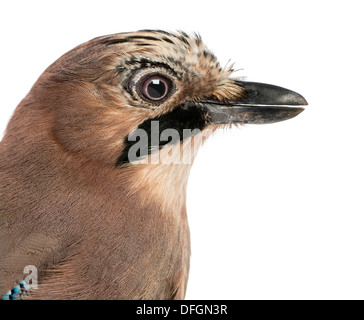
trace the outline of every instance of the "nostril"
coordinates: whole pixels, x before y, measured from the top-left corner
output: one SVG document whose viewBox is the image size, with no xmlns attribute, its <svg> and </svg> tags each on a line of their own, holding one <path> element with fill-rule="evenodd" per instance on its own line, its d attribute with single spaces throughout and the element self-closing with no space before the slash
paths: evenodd
<svg viewBox="0 0 364 320">
<path fill-rule="evenodd" d="M 254 98 L 258 96 L 258 91 L 251 89 L 246 89 L 245 92 L 247 98 Z"/>
</svg>

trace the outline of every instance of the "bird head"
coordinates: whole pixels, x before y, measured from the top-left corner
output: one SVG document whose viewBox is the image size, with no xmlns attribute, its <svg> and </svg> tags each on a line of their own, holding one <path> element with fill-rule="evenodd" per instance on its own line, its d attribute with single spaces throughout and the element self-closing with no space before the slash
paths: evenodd
<svg viewBox="0 0 364 320">
<path fill-rule="evenodd" d="M 190 36 L 182 32 L 172 33 L 162 31 L 147 30 L 131 33 L 124 33 L 96 38 L 75 48 L 61 57 L 45 71 L 33 88 L 28 98 L 42 110 L 52 114 L 52 132 L 55 139 L 68 152 L 79 155 L 88 160 L 101 162 L 106 165 L 120 166 L 136 162 L 167 145 L 182 143 L 202 132 L 206 133 L 230 124 L 260 123 L 269 123 L 289 119 L 300 113 L 304 109 L 297 106 L 307 104 L 304 98 L 295 92 L 275 86 L 241 81 L 232 77 L 233 69 L 230 67 L 222 68 L 217 59 L 207 48 L 198 35 Z M 147 136 L 147 141 L 139 136 L 144 131 Z M 132 149 L 139 139 L 139 147 Z M 174 133 L 179 139 L 171 139 Z"/>
</svg>

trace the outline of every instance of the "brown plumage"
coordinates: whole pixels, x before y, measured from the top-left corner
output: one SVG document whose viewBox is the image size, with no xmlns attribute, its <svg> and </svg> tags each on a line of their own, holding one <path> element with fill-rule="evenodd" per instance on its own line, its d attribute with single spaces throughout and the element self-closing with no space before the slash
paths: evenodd
<svg viewBox="0 0 364 320">
<path fill-rule="evenodd" d="M 185 34 L 146 30 L 133 33 L 125 33 L 97 38 L 79 46 L 64 55 L 45 71 L 16 110 L 8 126 L 0 148 L 0 297 L 24 278 L 23 270 L 26 265 L 35 265 L 38 269 L 39 287 L 27 298 L 36 299 L 184 299 L 189 269 L 190 246 L 186 210 L 186 186 L 194 155 L 189 154 L 191 161 L 181 164 L 147 163 L 130 163 L 121 157 L 127 148 L 129 134 L 151 119 L 168 119 L 168 126 L 184 128 L 178 113 L 187 108 L 185 103 L 194 102 L 193 113 L 197 114 L 185 128 L 196 127 L 204 132 L 232 122 L 212 122 L 213 116 L 197 103 L 214 100 L 217 104 L 247 99 L 246 88 L 231 77 L 232 69 L 222 69 L 215 57 L 204 45 L 199 37 L 190 37 Z M 140 73 L 163 75 L 173 89 L 161 101 L 150 101 L 142 97 L 135 83 L 141 77 Z M 174 148 L 201 144 L 204 135 L 199 133 L 161 151 L 168 153 Z M 149 159 L 159 153 L 150 151 Z M 177 113 L 172 122 L 170 115 Z"/>
</svg>

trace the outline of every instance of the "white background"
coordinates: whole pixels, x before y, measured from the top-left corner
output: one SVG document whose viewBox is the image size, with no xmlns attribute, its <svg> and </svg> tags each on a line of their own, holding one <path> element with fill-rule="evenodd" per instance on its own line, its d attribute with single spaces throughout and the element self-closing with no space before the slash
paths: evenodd
<svg viewBox="0 0 364 320">
<path fill-rule="evenodd" d="M 192 241 L 192 255 L 190 279 L 187 294 L 187 299 L 364 299 L 364 207 L 363 203 L 364 159 L 363 147 L 364 89 L 363 9 L 361 1 L 181 1 L 73 1 L 2 1 L 0 6 L 1 80 L 0 132 L 3 132 L 14 109 L 46 67 L 64 53 L 79 44 L 100 35 L 148 28 L 172 30 L 197 31 L 223 65 L 230 59 L 236 62 L 235 67 L 244 69 L 237 74 L 246 76 L 247 80 L 271 83 L 292 89 L 302 94 L 310 104 L 302 114 L 290 121 L 264 126 L 248 126 L 216 134 L 201 150 L 192 171 L 188 191 L 188 207 Z"/>
</svg>

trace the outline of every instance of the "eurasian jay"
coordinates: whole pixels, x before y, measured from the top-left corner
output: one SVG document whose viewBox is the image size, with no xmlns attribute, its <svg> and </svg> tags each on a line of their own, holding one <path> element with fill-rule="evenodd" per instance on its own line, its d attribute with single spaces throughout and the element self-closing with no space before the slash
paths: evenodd
<svg viewBox="0 0 364 320">
<path fill-rule="evenodd" d="M 96 38 L 71 50 L 46 69 L 16 110 L 7 128 L 0 147 L 0 297 L 7 299 L 25 298 L 34 299 L 184 299 L 189 270 L 190 249 L 189 230 L 186 214 L 186 186 L 195 152 L 207 136 L 217 128 L 246 123 L 269 123 L 289 119 L 299 114 L 307 103 L 302 96 L 292 91 L 276 86 L 241 81 L 232 77 L 232 67 L 221 68 L 216 58 L 205 46 L 198 35 L 190 36 L 182 32 L 173 33 L 157 30 L 145 30 L 133 33 L 123 33 Z M 34 266 L 37 270 L 38 288 L 28 291 L 24 279 L 25 266 Z"/>
</svg>

